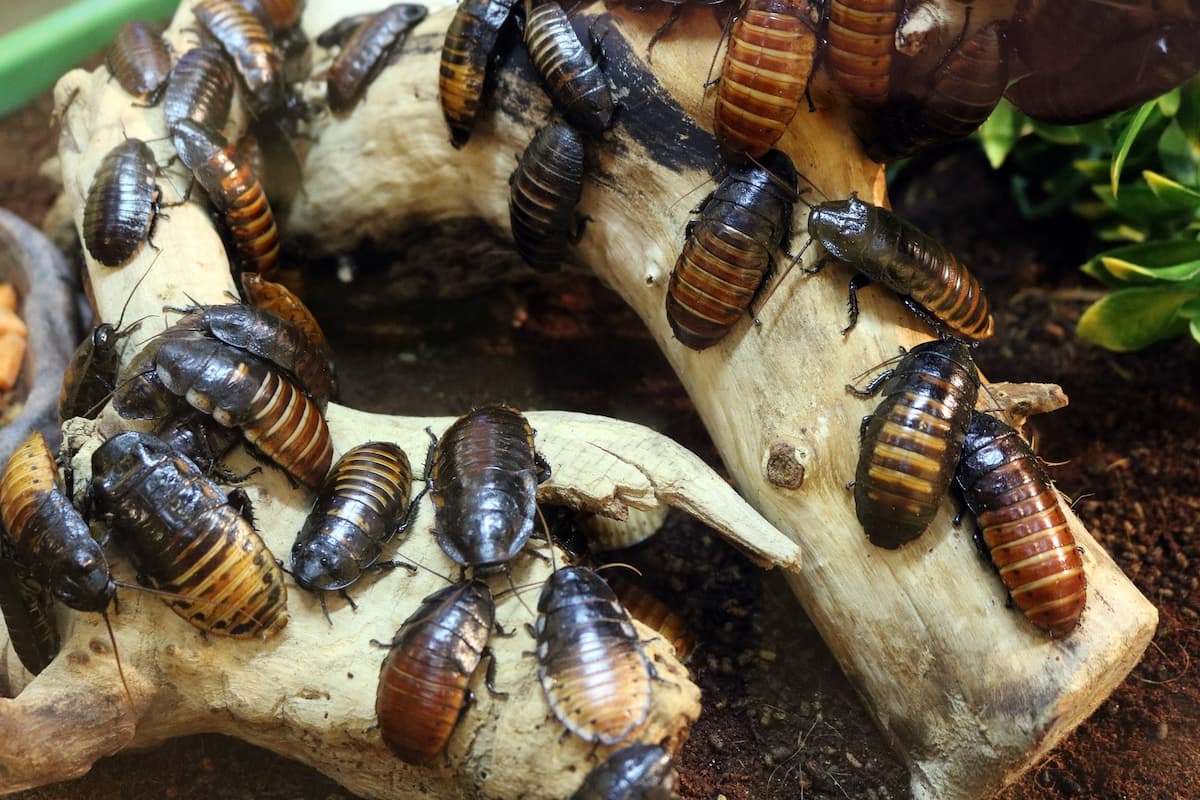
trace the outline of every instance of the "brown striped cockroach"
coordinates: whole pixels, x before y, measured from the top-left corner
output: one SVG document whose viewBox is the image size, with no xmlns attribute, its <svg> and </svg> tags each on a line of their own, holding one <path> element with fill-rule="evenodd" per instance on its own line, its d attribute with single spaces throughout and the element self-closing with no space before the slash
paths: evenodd
<svg viewBox="0 0 1200 800">
<path fill-rule="evenodd" d="M 826 56 L 831 71 L 838 84 L 854 99 L 861 103 L 875 105 L 883 103 L 888 97 L 890 85 L 890 73 L 895 50 L 895 34 L 899 18 L 900 0 L 829 0 L 828 23 L 826 31 Z"/>
<path fill-rule="evenodd" d="M 171 68 L 171 56 L 157 26 L 139 20 L 125 22 L 118 31 L 106 57 L 106 66 L 124 90 L 152 105 L 157 104 Z"/>
<path fill-rule="evenodd" d="M 457 149 L 466 143 L 481 105 L 488 76 L 488 70 L 501 30 L 510 17 L 516 0 L 465 0 L 458 7 L 446 33 L 439 65 L 439 95 L 442 111 L 451 132 L 451 142 Z"/>
<path fill-rule="evenodd" d="M 629 615 L 656 632 L 674 647 L 677 657 L 682 661 L 686 661 L 697 643 L 695 637 L 685 621 L 657 596 L 642 588 L 636 580 L 616 575 L 609 575 L 605 579 Z"/>
<path fill-rule="evenodd" d="M 351 35 L 363 24 L 376 15 L 372 13 L 361 13 L 342 18 L 317 36 L 316 43 L 321 47 L 328 49 L 342 46 Z"/>
<path fill-rule="evenodd" d="M 612 119 L 614 107 L 608 78 L 580 40 L 562 7 L 554 0 L 547 0 L 534 4 L 532 0 L 526 0 L 525 44 L 531 59 L 555 105 L 573 126 L 593 136 L 598 136 L 608 127 Z"/>
<path fill-rule="evenodd" d="M 556 270 L 566 257 L 569 244 L 579 239 L 583 228 L 574 210 L 582 193 L 585 154 L 582 137 L 569 125 L 559 123 L 548 125 L 540 129 L 525 150 L 509 180 L 509 206 L 511 231 L 518 251 L 527 263 L 540 271 Z"/>
<path fill-rule="evenodd" d="M 237 0 L 237 2 L 253 14 L 267 28 L 272 31 L 279 32 L 294 28 L 299 25 L 305 5 L 305 0 Z"/>
<path fill-rule="evenodd" d="M 286 98 L 282 67 L 282 58 L 272 41 L 270 34 L 258 18 L 235 0 L 203 0 L 192 9 L 197 21 L 219 44 L 232 60 L 246 90 L 246 102 L 252 113 L 257 116 L 283 106 Z"/>
<path fill-rule="evenodd" d="M 189 119 L 211 130 L 220 131 L 224 126 L 229 114 L 236 80 L 233 69 L 223 52 L 217 48 L 201 47 L 192 49 L 183 54 L 172 69 L 167 84 L 163 108 L 169 130 L 173 130 L 182 120 Z"/>
<path fill-rule="evenodd" d="M 123 265 L 136 253 L 143 241 L 150 241 L 161 198 L 161 191 L 157 184 L 158 168 L 154 155 L 146 143 L 138 139 L 125 139 L 105 155 L 91 183 L 85 204 L 82 230 L 84 243 L 92 257 L 102 264 L 112 267 Z"/>
<path fill-rule="evenodd" d="M 580 787 L 569 800 L 673 800 L 676 775 L 670 753 L 660 746 L 651 744 L 634 744 L 613 752 L 606 760 L 591 770 Z"/>
<path fill-rule="evenodd" d="M 346 39 L 338 55 L 328 70 L 327 85 L 327 99 L 330 109 L 336 112 L 348 111 L 358 102 L 387 63 L 392 53 L 401 47 L 409 31 L 425 18 L 428 9 L 422 5 L 398 3 L 389 6 L 354 29 Z"/>
<path fill-rule="evenodd" d="M 298 296 L 282 284 L 271 282 L 254 272 L 243 272 L 240 278 L 241 284 L 247 303 L 261 311 L 273 314 L 294 325 L 302 331 L 311 343 L 323 351 L 328 359 L 332 360 L 326 336 L 312 313 Z"/>
</svg>

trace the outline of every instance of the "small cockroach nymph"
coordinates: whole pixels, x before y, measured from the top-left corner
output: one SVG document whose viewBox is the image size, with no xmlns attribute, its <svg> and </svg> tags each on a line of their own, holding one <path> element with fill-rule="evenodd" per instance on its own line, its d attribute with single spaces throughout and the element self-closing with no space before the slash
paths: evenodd
<svg viewBox="0 0 1200 800">
<path fill-rule="evenodd" d="M 124 24 L 118 31 L 106 58 L 106 66 L 124 90 L 154 106 L 158 101 L 171 68 L 171 56 L 158 28 L 144 21 L 132 20 Z"/>
<path fill-rule="evenodd" d="M 424 19 L 428 9 L 422 5 L 398 3 L 389 6 L 353 30 L 344 43 L 328 72 L 327 85 L 327 99 L 330 109 L 335 112 L 349 111 L 361 99 L 370 85 L 386 65 L 392 53 L 402 45 L 409 31 Z"/>
<path fill-rule="evenodd" d="M 84 244 L 92 257 L 105 266 L 118 267 L 130 260 L 144 241 L 150 241 L 162 196 L 158 183 L 158 167 L 153 153 L 144 141 L 137 139 L 126 139 L 111 150 L 103 159 L 88 190 L 82 227 Z"/>
<path fill-rule="evenodd" d="M 509 207 L 512 235 L 518 251 L 527 263 L 541 271 L 557 270 L 567 256 L 569 245 L 582 237 L 582 223 L 575 210 L 582 192 L 585 153 L 582 137 L 567 124 L 551 124 L 539 130 L 524 152 L 509 180 Z"/>
</svg>

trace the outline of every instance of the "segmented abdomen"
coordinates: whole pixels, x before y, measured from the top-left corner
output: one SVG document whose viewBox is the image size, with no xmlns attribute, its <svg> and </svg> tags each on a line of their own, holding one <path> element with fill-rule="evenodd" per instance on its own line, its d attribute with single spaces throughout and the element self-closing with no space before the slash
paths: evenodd
<svg viewBox="0 0 1200 800">
<path fill-rule="evenodd" d="M 447 30 L 439 65 L 439 93 L 443 114 L 451 131 L 453 144 L 459 148 L 467 141 L 480 107 L 487 78 L 488 63 L 501 29 L 510 13 L 515 0 L 465 0 L 459 6 Z"/>
<path fill-rule="evenodd" d="M 317 347 L 328 357 L 329 353 L 327 339 L 312 313 L 298 296 L 282 284 L 271 282 L 254 272 L 243 272 L 241 276 L 241 284 L 248 303 L 261 311 L 272 314 L 294 325 L 304 333 L 311 343 Z"/>
<path fill-rule="evenodd" d="M 53 601 L 47 588 L 16 565 L 7 551 L 11 545 L 0 543 L 0 608 L 11 645 L 22 665 L 32 674 L 39 674 L 57 655 L 61 642 L 54 615 Z"/>
<path fill-rule="evenodd" d="M 123 25 L 118 31 L 106 58 L 107 68 L 126 92 L 138 97 L 149 97 L 155 102 L 171 68 L 171 57 L 158 29 L 154 26 L 141 20 L 131 20 Z"/>
<path fill-rule="evenodd" d="M 89 188 L 83 217 L 83 238 L 89 252 L 96 260 L 107 266 L 119 266 L 129 260 L 149 234 L 155 211 L 157 169 L 153 154 L 145 143 L 137 139 L 127 139 L 113 148 L 103 159 Z"/>
<path fill-rule="evenodd" d="M 658 597 L 642 588 L 633 580 L 613 575 L 606 579 L 618 599 L 630 616 L 654 630 L 675 648 L 676 656 L 682 661 L 687 659 L 695 645 L 694 635 L 685 622 L 674 610 Z"/>
<path fill-rule="evenodd" d="M 233 0 L 204 0 L 192 9 L 197 20 L 217 41 L 233 61 L 247 91 L 247 103 L 256 115 L 282 104 L 284 97 L 282 71 L 282 59 L 273 44 L 269 33 L 256 16 Z"/>
<path fill-rule="evenodd" d="M 884 102 L 888 96 L 895 35 L 898 19 L 897 0 L 831 0 L 827 38 L 828 57 L 831 70 L 838 83 L 853 97 L 864 103 L 876 104 Z"/>
<path fill-rule="evenodd" d="M 528 264 L 540 270 L 556 270 L 566 257 L 569 243 L 575 234 L 575 208 L 581 195 L 584 164 L 583 142 L 578 133 L 566 124 L 553 124 L 540 129 L 526 149 L 510 179 L 510 224 L 516 248 Z"/>
<path fill-rule="evenodd" d="M 424 6 L 412 4 L 392 4 L 357 27 L 345 42 L 341 50 L 328 71 L 327 88 L 327 101 L 333 111 L 344 111 L 354 106 L 385 65 L 390 52 L 402 42 L 408 31 L 425 17 L 427 11 Z"/>
<path fill-rule="evenodd" d="M 566 14 L 558 3 L 550 0 L 534 8 L 527 18 L 525 37 L 527 50 L 553 101 L 571 124 L 593 135 L 601 134 L 611 121 L 613 106 L 609 85 L 606 77 L 579 40 Z"/>
<path fill-rule="evenodd" d="M 938 240 L 902 222 L 905 232 L 901 234 L 901 243 L 907 254 L 917 266 L 907 292 L 913 299 L 952 330 L 972 340 L 990 338 L 994 332 L 994 323 L 981 285 L 960 261 Z"/>
<path fill-rule="evenodd" d="M 169 129 L 173 129 L 181 120 L 190 119 L 213 130 L 222 130 L 228 117 L 234 89 L 235 79 L 233 69 L 220 49 L 202 47 L 193 49 L 183 54 L 172 70 L 167 85 L 163 108 Z"/>
</svg>

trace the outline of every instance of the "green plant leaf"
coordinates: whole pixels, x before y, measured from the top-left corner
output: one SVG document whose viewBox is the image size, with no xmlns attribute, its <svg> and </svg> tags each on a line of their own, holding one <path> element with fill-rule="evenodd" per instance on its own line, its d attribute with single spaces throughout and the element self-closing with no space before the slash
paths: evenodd
<svg viewBox="0 0 1200 800">
<path fill-rule="evenodd" d="M 1162 95 L 1155 100 L 1161 113 L 1166 117 L 1174 117 L 1177 113 L 1181 104 L 1181 95 L 1180 90 L 1176 88 Z"/>
<path fill-rule="evenodd" d="M 1200 79 L 1194 78 L 1180 88 L 1180 106 L 1175 116 L 1175 121 L 1185 135 L 1193 148 L 1200 148 Z"/>
<path fill-rule="evenodd" d="M 1178 314 L 1182 306 L 1197 295 L 1197 291 L 1189 291 L 1168 287 L 1140 287 L 1119 290 L 1104 297 L 1086 310 L 1078 323 L 1077 332 L 1080 337 L 1089 342 L 1113 351 L 1126 352 L 1140 349 L 1159 341 L 1181 335 L 1189 329 L 1188 321 Z"/>
<path fill-rule="evenodd" d="M 1200 242 L 1185 240 L 1155 241 L 1114 248 L 1096 255 L 1082 265 L 1081 271 L 1113 287 L 1124 284 L 1145 285 L 1162 282 L 1175 283 L 1189 281 L 1200 274 Z"/>
<path fill-rule="evenodd" d="M 1072 162 L 1073 167 L 1081 174 L 1091 182 L 1099 182 L 1104 180 L 1109 174 L 1110 164 L 1108 159 L 1098 158 L 1090 158 L 1086 159 L 1077 159 Z"/>
<path fill-rule="evenodd" d="M 1200 185 L 1200 140 L 1192 141 L 1178 119 L 1174 119 L 1164 130 L 1158 141 L 1158 156 L 1169 175 L 1180 183 L 1187 185 Z"/>
<path fill-rule="evenodd" d="M 1117 140 L 1112 161 L 1110 176 L 1111 191 L 1114 198 L 1118 195 L 1121 173 L 1127 157 L 1139 133 L 1151 118 L 1156 109 L 1155 101 L 1149 101 L 1141 106 L 1119 136 Z"/>
<path fill-rule="evenodd" d="M 1189 188 L 1158 173 L 1148 170 L 1143 170 L 1142 175 L 1147 185 L 1156 196 L 1167 204 L 1183 210 L 1200 210 L 1200 192 Z"/>
<path fill-rule="evenodd" d="M 1018 140 L 1022 137 L 1026 119 L 1025 115 L 1009 102 L 1002 99 L 979 128 L 976 134 L 993 169 L 998 169 L 1004 162 Z"/>
<path fill-rule="evenodd" d="M 1181 216 L 1179 209 L 1159 198 L 1147 185 L 1139 184 L 1125 184 L 1119 197 L 1112 196 L 1108 184 L 1093 185 L 1093 193 L 1110 209 L 1124 217 L 1126 221 L 1142 228 L 1174 220 L 1180 225 L 1185 224 L 1190 215 Z"/>
</svg>

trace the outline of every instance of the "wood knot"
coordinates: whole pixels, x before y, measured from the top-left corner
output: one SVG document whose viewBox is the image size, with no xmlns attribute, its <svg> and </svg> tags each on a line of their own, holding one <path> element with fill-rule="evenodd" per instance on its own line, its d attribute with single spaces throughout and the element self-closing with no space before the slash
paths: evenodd
<svg viewBox="0 0 1200 800">
<path fill-rule="evenodd" d="M 766 476 L 769 482 L 778 487 L 788 489 L 797 489 L 802 486 L 805 476 L 805 468 L 801 460 L 806 454 L 797 451 L 793 445 L 786 442 L 775 442 L 770 445 L 766 466 Z"/>
</svg>

